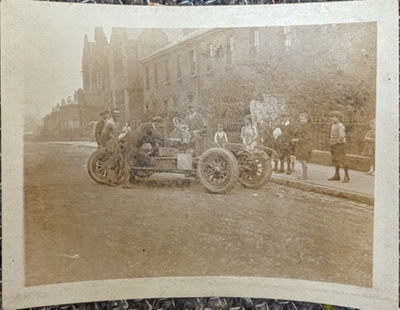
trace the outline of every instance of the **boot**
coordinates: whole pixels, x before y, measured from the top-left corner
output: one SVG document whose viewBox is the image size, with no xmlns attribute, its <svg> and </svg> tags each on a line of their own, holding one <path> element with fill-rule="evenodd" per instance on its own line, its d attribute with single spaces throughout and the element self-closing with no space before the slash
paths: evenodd
<svg viewBox="0 0 400 310">
<path fill-rule="evenodd" d="M 287 167 L 286 174 L 289 175 L 294 171 L 291 169 L 291 161 L 290 156 L 288 156 L 287 163 Z"/>
<path fill-rule="evenodd" d="M 109 168 L 108 167 L 106 172 L 107 180 L 107 185 L 110 186 L 117 186 L 116 180 L 115 171 Z"/>
<path fill-rule="evenodd" d="M 282 160 L 280 160 L 280 167 L 278 171 L 275 173 L 284 173 L 284 161 Z"/>
<path fill-rule="evenodd" d="M 340 180 L 340 176 L 339 171 L 340 167 L 336 166 L 335 167 L 335 173 L 332 177 L 327 180 L 332 181 L 338 181 Z"/>
<path fill-rule="evenodd" d="M 301 161 L 302 169 L 303 173 L 302 175 L 298 177 L 298 179 L 303 180 L 307 180 L 308 178 L 308 167 L 306 162 L 305 161 Z"/>
<path fill-rule="evenodd" d="M 342 182 L 344 183 L 348 183 L 350 180 L 347 167 L 345 169 L 345 174 L 344 178 Z"/>
<path fill-rule="evenodd" d="M 340 175 L 336 174 L 335 174 L 330 178 L 328 178 L 328 181 L 339 181 L 340 179 Z"/>
<path fill-rule="evenodd" d="M 272 171 L 276 172 L 274 171 L 278 171 L 278 161 L 274 161 L 274 166 L 272 170 Z"/>
<path fill-rule="evenodd" d="M 135 175 L 131 170 L 129 167 L 124 167 L 124 179 L 122 183 L 122 187 L 125 189 L 129 189 L 137 187 L 133 184 L 135 180 Z"/>
</svg>

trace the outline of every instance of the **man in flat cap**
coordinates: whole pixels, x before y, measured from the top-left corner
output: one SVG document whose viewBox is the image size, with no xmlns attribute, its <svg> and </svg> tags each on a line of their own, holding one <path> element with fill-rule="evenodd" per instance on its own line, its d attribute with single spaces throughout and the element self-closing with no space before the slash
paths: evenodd
<svg viewBox="0 0 400 310">
<path fill-rule="evenodd" d="M 204 147 L 206 137 L 207 129 L 207 122 L 203 116 L 196 111 L 195 106 L 191 104 L 189 107 L 189 115 L 185 116 L 184 120 L 188 126 L 189 131 L 191 136 L 195 141 L 195 151 L 196 155 L 200 155 Z"/>
<path fill-rule="evenodd" d="M 104 146 L 102 142 L 101 136 L 107 120 L 108 120 L 109 115 L 109 111 L 108 110 L 98 114 L 102 117 L 101 118 L 96 124 L 95 129 L 95 139 L 98 145 L 98 147 L 100 147 Z"/>
<path fill-rule="evenodd" d="M 207 127 L 207 123 L 201 114 L 197 113 L 197 112 L 194 105 L 189 105 L 189 115 L 187 115 L 184 119 L 184 120 L 188 126 L 189 130 L 192 135 L 192 136 L 201 135 L 205 132 Z"/>
<path fill-rule="evenodd" d="M 118 136 L 120 133 L 120 126 L 119 121 L 120 113 L 119 109 L 115 108 L 111 110 L 111 117 L 109 117 L 105 123 L 105 125 L 101 135 L 101 141 L 102 145 L 106 147 L 106 150 L 109 156 L 105 164 L 107 168 L 107 184 L 111 186 L 116 186 L 117 184 L 116 176 L 115 172 L 118 168 L 122 166 L 122 162 L 123 160 L 121 152 L 120 143 Z"/>
<path fill-rule="evenodd" d="M 124 179 L 122 185 L 125 188 L 133 188 L 133 183 L 135 179 L 135 175 L 132 172 L 132 167 L 139 166 L 144 166 L 146 158 L 140 155 L 140 149 L 144 144 L 149 143 L 152 147 L 152 151 L 149 156 L 157 156 L 159 149 L 159 144 L 165 140 L 164 135 L 164 131 L 163 118 L 157 116 L 152 118 L 152 121 L 144 123 L 135 130 L 125 136 L 124 149 Z"/>
<path fill-rule="evenodd" d="M 339 111 L 332 111 L 330 114 L 331 122 L 332 122 L 330 138 L 330 146 L 332 161 L 335 167 L 335 173 L 332 177 L 327 180 L 332 181 L 340 181 L 340 176 L 339 171 L 341 166 L 344 170 L 345 174 L 343 179 L 343 183 L 348 183 L 350 180 L 348 170 L 347 160 L 346 155 L 345 149 L 346 143 L 346 137 L 345 126 L 340 122 L 341 114 Z"/>
</svg>

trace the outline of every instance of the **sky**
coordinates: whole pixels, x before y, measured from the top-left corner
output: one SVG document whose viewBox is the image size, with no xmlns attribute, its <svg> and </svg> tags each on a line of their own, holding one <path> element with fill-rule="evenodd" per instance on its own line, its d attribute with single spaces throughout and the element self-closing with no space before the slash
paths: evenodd
<svg viewBox="0 0 400 310">
<path fill-rule="evenodd" d="M 74 91 L 82 87 L 82 75 L 81 71 L 84 34 L 88 34 L 89 40 L 93 42 L 94 32 L 94 27 L 80 27 L 73 23 L 67 26 L 61 23 L 53 23 L 50 32 L 47 23 L 32 23 L 32 30 L 26 41 L 25 68 L 25 115 L 35 114 L 37 117 L 41 118 L 50 113 L 53 107 L 63 99 L 73 96 Z M 108 39 L 111 28 L 104 28 Z"/>
<path fill-rule="evenodd" d="M 35 17 L 24 19 L 25 38 L 24 43 L 25 93 L 24 116 L 34 116 L 38 121 L 51 112 L 53 108 L 63 99 L 67 100 L 69 96 L 73 97 L 75 91 L 82 87 L 82 75 L 81 71 L 84 37 L 86 33 L 90 41 L 94 41 L 94 35 L 95 27 L 102 27 L 108 41 L 113 27 L 126 27 L 133 23 L 128 10 L 124 10 L 121 15 L 113 14 L 114 18 L 98 18 L 104 16 L 106 5 L 96 6 L 77 4 L 46 2 L 35 4 L 41 6 L 41 11 L 36 9 L 38 13 L 29 13 Z M 170 39 L 182 30 L 175 29 L 175 31 L 171 31 Z M 90 8 L 94 15 L 88 14 Z M 117 5 L 112 7 L 116 9 Z M 99 14 L 95 13 L 99 10 Z"/>
</svg>

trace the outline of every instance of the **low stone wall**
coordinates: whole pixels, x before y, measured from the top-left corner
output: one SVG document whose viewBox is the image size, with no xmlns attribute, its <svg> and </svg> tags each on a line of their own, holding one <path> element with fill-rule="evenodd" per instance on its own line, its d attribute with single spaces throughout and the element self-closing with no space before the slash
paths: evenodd
<svg viewBox="0 0 400 310">
<path fill-rule="evenodd" d="M 364 156 L 351 154 L 347 154 L 348 167 L 352 170 L 363 171 L 368 171 L 370 167 L 369 158 L 370 157 Z M 310 162 L 311 163 L 323 165 L 332 166 L 331 154 L 327 151 L 313 150 L 312 155 Z"/>
</svg>

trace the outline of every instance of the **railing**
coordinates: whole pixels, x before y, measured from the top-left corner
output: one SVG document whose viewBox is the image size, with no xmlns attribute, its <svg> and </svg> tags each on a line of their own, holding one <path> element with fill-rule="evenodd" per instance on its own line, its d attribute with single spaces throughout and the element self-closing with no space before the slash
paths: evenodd
<svg viewBox="0 0 400 310">
<path fill-rule="evenodd" d="M 343 123 L 346 128 L 346 153 L 352 154 L 361 155 L 364 148 L 365 142 L 364 138 L 366 133 L 370 129 L 369 124 L 359 123 Z M 329 151 L 329 140 L 330 136 L 331 124 L 329 123 L 312 123 L 313 133 L 313 145 L 315 150 L 320 150 Z"/>
<path fill-rule="evenodd" d="M 348 154 L 361 155 L 364 148 L 365 142 L 364 140 L 366 132 L 370 129 L 369 124 L 363 123 L 343 123 L 346 128 L 346 137 L 347 145 L 346 150 Z M 218 124 L 222 124 L 223 127 L 228 137 L 229 142 L 236 143 L 240 143 L 240 135 L 243 124 L 242 119 L 217 119 L 209 122 L 209 132 L 210 136 L 215 132 Z M 313 131 L 313 149 L 315 150 L 330 151 L 329 141 L 330 137 L 331 123 L 321 122 L 315 122 L 311 123 Z M 272 134 L 264 132 L 268 129 L 264 129 L 259 126 L 257 128 L 260 136 L 272 136 Z"/>
</svg>

